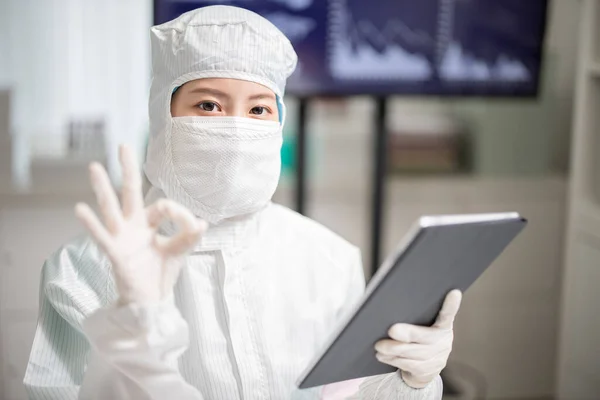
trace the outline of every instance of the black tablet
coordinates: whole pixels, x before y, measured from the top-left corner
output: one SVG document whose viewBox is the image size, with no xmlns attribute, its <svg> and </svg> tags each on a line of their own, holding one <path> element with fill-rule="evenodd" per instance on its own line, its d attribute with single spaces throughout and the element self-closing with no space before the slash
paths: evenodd
<svg viewBox="0 0 600 400">
<path fill-rule="evenodd" d="M 401 322 L 426 326 L 433 324 L 447 293 L 453 289 L 466 290 L 503 251 L 528 222 L 517 213 L 497 213 L 493 214 L 474 214 L 420 217 L 397 249 L 385 262 L 373 277 L 366 289 L 364 296 L 355 309 L 331 336 L 321 351 L 308 366 L 298 380 L 298 387 L 306 388 L 353 379 L 394 372 L 395 368 L 379 362 L 375 357 L 374 345 L 378 341 L 387 337 L 387 331 L 393 324 Z"/>
</svg>

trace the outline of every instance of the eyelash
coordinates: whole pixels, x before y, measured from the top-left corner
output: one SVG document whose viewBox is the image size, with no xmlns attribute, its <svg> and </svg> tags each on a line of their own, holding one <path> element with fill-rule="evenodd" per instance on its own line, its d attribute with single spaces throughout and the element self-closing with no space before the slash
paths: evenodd
<svg viewBox="0 0 600 400">
<path fill-rule="evenodd" d="M 212 105 L 220 111 L 221 111 L 221 107 L 215 102 L 209 101 L 203 101 L 198 104 L 197 107 L 204 111 L 208 112 L 212 112 L 215 110 L 205 110 L 203 109 L 203 105 Z"/>
<path fill-rule="evenodd" d="M 272 112 L 269 107 L 263 106 L 254 106 L 250 111 L 251 114 L 259 116 L 272 113 Z M 209 112 L 214 112 L 215 110 L 206 110 L 202 107 L 206 105 L 211 105 L 219 111 L 222 111 L 221 107 L 215 102 L 211 101 L 204 101 L 197 104 L 196 107 L 200 108 L 202 111 Z M 256 114 L 252 111 L 257 109 L 260 109 L 264 112 Z"/>
<path fill-rule="evenodd" d="M 261 109 L 263 110 L 268 114 L 273 112 L 267 107 L 263 106 L 254 106 L 250 111 L 252 114 L 260 116 L 260 115 L 264 115 L 266 113 L 255 114 L 251 112 L 256 109 Z"/>
</svg>

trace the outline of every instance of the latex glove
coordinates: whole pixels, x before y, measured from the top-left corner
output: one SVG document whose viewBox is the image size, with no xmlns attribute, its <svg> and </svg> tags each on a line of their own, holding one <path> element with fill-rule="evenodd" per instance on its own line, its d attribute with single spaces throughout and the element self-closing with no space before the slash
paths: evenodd
<svg viewBox="0 0 600 400">
<path fill-rule="evenodd" d="M 379 361 L 398 368 L 405 383 L 414 388 L 423 388 L 436 378 L 445 367 L 452 349 L 453 337 L 453 325 L 455 317 L 460 307 L 462 294 L 459 290 L 453 290 L 447 295 L 434 325 L 427 327 L 399 323 L 392 326 L 388 332 L 391 339 L 382 340 L 376 343 L 375 348 L 377 352 L 376 356 Z"/>
<path fill-rule="evenodd" d="M 143 199 L 141 177 L 134 154 L 128 147 L 122 146 L 120 150 L 120 161 L 123 172 L 122 209 L 105 170 L 99 163 L 90 164 L 90 178 L 105 225 L 103 225 L 89 206 L 81 203 L 76 206 L 75 213 L 110 260 L 119 298 L 119 305 L 156 303 L 170 295 L 178 276 L 185 255 L 197 242 L 207 226 L 206 222 L 197 220 L 193 214 L 181 205 L 163 198 L 145 209 Z M 165 218 L 174 222 L 178 225 L 180 231 L 176 236 L 169 238 L 159 235 L 157 231 L 160 224 Z"/>
</svg>

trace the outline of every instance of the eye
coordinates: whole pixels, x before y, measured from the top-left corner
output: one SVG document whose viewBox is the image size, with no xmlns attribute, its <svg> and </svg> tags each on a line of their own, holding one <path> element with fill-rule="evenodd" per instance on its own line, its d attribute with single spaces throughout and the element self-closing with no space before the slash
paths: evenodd
<svg viewBox="0 0 600 400">
<path fill-rule="evenodd" d="M 221 111 L 219 105 L 213 102 L 206 101 L 198 104 L 197 107 L 204 111 L 208 112 Z"/>
<path fill-rule="evenodd" d="M 251 114 L 256 115 L 265 115 L 268 113 L 270 113 L 270 111 L 268 108 L 260 106 L 259 106 L 252 108 L 250 111 Z"/>
</svg>

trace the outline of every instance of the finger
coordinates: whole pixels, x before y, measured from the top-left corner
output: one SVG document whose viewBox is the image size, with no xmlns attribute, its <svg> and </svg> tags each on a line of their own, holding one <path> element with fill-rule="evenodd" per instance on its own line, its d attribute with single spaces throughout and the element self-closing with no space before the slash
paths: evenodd
<svg viewBox="0 0 600 400">
<path fill-rule="evenodd" d="M 179 229 L 184 232 L 189 232 L 198 230 L 202 226 L 206 225 L 204 221 L 200 222 L 189 210 L 180 204 L 172 201 L 165 200 L 164 204 L 166 216 L 171 220 L 176 223 Z"/>
<path fill-rule="evenodd" d="M 410 343 L 401 342 L 390 339 L 385 339 L 377 342 L 374 347 L 377 352 L 385 356 L 396 357 L 400 357 L 402 356 L 401 352 L 404 346 L 402 345 L 407 345 Z"/>
<path fill-rule="evenodd" d="M 195 223 L 191 220 L 197 221 L 195 217 L 184 207 L 173 201 L 166 199 L 159 199 L 147 208 L 146 211 L 147 220 L 150 227 L 157 227 L 165 220 L 174 220 L 170 215 L 174 209 L 176 213 L 189 214 L 189 220 L 184 221 L 186 222 Z"/>
<path fill-rule="evenodd" d="M 123 172 L 122 200 L 123 204 L 123 214 L 126 218 L 143 209 L 144 205 L 142 194 L 142 185 L 141 174 L 138 166 L 136 157 L 131 148 L 125 145 L 122 145 L 119 150 L 120 161 Z"/>
<path fill-rule="evenodd" d="M 427 345 L 399 342 L 394 340 L 386 339 L 376 343 L 375 350 L 379 353 L 388 356 L 392 356 L 417 360 L 425 360 L 433 356 L 431 349 L 431 346 Z"/>
<path fill-rule="evenodd" d="M 387 364 L 392 365 L 401 370 L 414 375 L 414 378 L 424 377 L 438 374 L 446 367 L 446 358 L 434 358 L 422 361 L 420 360 L 415 360 L 397 357 L 393 358 L 387 358 L 384 359 Z"/>
<path fill-rule="evenodd" d="M 146 216 L 148 224 L 151 228 L 158 228 L 162 222 L 165 217 L 161 211 L 160 205 L 163 201 L 159 200 L 146 208 Z"/>
<path fill-rule="evenodd" d="M 403 359 L 398 357 L 386 355 L 380 353 L 376 353 L 376 359 L 380 362 L 392 366 L 396 368 L 401 369 L 407 368 L 407 366 L 413 366 L 415 362 Z M 401 366 L 404 367 L 405 368 L 401 368 Z"/>
<path fill-rule="evenodd" d="M 190 250 L 199 240 L 201 235 L 207 228 L 207 224 L 203 221 L 198 220 L 189 210 L 177 203 L 173 202 L 166 202 L 165 207 L 166 213 L 169 218 L 176 223 L 180 231 L 177 235 L 169 239 L 161 249 L 167 254 L 174 255 L 180 255 Z"/>
<path fill-rule="evenodd" d="M 434 328 L 401 323 L 393 325 L 388 331 L 388 335 L 393 339 L 400 342 L 409 343 L 417 343 L 426 344 L 435 342 L 438 338 L 440 334 L 439 329 Z"/>
<path fill-rule="evenodd" d="M 83 224 L 86 227 L 90 234 L 102 249 L 107 253 L 108 253 L 111 246 L 111 241 L 112 239 L 109 233 L 102 224 L 92 209 L 86 203 L 78 203 L 75 207 L 75 213 L 77 217 Z"/>
<path fill-rule="evenodd" d="M 146 212 L 148 224 L 152 227 L 157 227 L 165 220 L 171 220 L 177 223 L 171 215 L 176 214 L 174 215 L 183 214 L 186 218 L 183 222 L 185 226 L 180 226 L 179 229 L 184 229 L 187 225 L 195 223 L 196 219 L 186 208 L 177 203 L 167 199 L 160 199 L 148 207 L 147 206 Z"/>
<path fill-rule="evenodd" d="M 447 295 L 444 302 L 443 306 L 438 315 L 434 326 L 439 328 L 450 329 L 452 328 L 454 321 L 460 307 L 462 298 L 462 292 L 459 290 L 451 290 Z"/>
<path fill-rule="evenodd" d="M 399 357 L 387 356 L 376 352 L 376 359 L 381 362 L 392 366 L 404 371 L 417 375 L 417 376 L 427 374 L 427 371 L 438 370 L 441 364 L 439 360 L 427 360 L 423 361 L 404 358 Z"/>
<path fill-rule="evenodd" d="M 381 353 L 377 352 L 375 356 L 378 361 L 385 363 L 389 365 L 393 365 L 390 363 L 393 362 L 397 357 Z"/>
<path fill-rule="evenodd" d="M 155 244 L 161 253 L 171 256 L 177 256 L 185 253 L 191 250 L 199 240 L 202 232 L 199 228 L 198 230 L 182 232 L 173 237 L 166 237 L 158 235 L 155 236 Z"/>
<path fill-rule="evenodd" d="M 406 343 L 395 341 L 396 340 L 385 339 L 376 343 L 375 350 L 380 354 L 391 357 L 397 357 L 423 361 L 440 356 L 441 355 L 448 352 L 448 349 L 444 346 L 433 346 L 429 344 Z"/>
<path fill-rule="evenodd" d="M 149 220 L 154 224 L 163 219 L 168 218 L 177 224 L 180 231 L 177 235 L 171 238 L 156 236 L 155 244 L 160 251 L 168 255 L 180 255 L 190 250 L 198 241 L 201 235 L 207 228 L 207 224 L 203 221 L 196 219 L 191 212 L 179 204 L 168 200 L 161 200 L 154 205 L 149 212 Z"/>
<path fill-rule="evenodd" d="M 90 166 L 90 177 L 93 190 L 96 195 L 97 201 L 105 221 L 106 226 L 109 232 L 114 233 L 118 232 L 122 224 L 122 215 L 119 206 L 118 200 L 105 169 L 99 163 L 92 163 Z"/>
<path fill-rule="evenodd" d="M 199 234 L 197 239 L 192 236 L 187 235 L 183 239 L 180 234 L 175 237 L 168 237 L 160 235 L 156 235 L 154 238 L 154 243 L 159 252 L 167 256 L 176 257 L 184 254 L 193 248 L 199 238 Z"/>
</svg>

